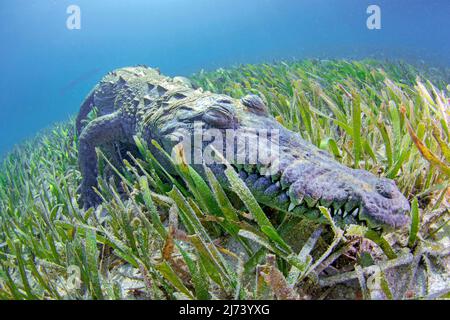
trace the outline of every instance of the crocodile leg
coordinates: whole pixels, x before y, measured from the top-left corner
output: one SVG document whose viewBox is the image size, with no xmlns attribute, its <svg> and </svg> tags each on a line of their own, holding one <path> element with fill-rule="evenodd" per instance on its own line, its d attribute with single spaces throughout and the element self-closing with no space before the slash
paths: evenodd
<svg viewBox="0 0 450 320">
<path fill-rule="evenodd" d="M 115 143 L 107 143 L 109 144 L 102 145 L 102 149 L 107 157 L 112 166 L 117 169 L 121 167 L 123 164 L 123 160 L 120 153 L 119 148 L 119 146 Z M 108 178 L 115 175 L 114 171 L 109 165 L 104 169 L 108 171 L 106 175 Z"/>
<path fill-rule="evenodd" d="M 101 201 L 99 197 L 95 192 L 93 188 L 97 186 L 98 166 L 97 156 L 95 148 L 106 144 L 110 144 L 117 141 L 126 140 L 126 136 L 122 126 L 122 119 L 119 113 L 115 112 L 98 118 L 92 121 L 85 127 L 81 133 L 79 143 L 79 164 L 83 179 L 81 186 L 81 197 L 84 208 L 94 207 L 100 203 Z"/>
<path fill-rule="evenodd" d="M 102 150 L 110 163 L 111 163 L 112 167 L 108 164 L 104 170 L 104 175 L 109 181 L 112 177 L 120 195 L 122 195 L 124 191 L 121 183 L 118 182 L 122 181 L 113 168 L 113 167 L 118 170 L 123 166 L 123 160 L 122 156 L 120 152 L 120 146 L 116 143 L 110 143 L 102 146 Z"/>
<path fill-rule="evenodd" d="M 86 120 L 87 115 L 91 112 L 94 106 L 94 94 L 92 93 L 91 92 L 85 100 L 81 107 L 76 120 L 76 126 L 77 134 L 80 135 L 83 128 L 83 121 Z"/>
</svg>

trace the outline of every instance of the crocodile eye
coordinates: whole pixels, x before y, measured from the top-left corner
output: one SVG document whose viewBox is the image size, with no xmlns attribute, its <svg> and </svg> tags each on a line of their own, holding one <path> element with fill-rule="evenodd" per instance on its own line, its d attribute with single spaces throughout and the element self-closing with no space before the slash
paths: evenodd
<svg viewBox="0 0 450 320">
<path fill-rule="evenodd" d="M 203 121 L 204 121 L 208 124 L 216 128 L 234 128 L 235 118 L 232 112 L 223 108 L 213 108 L 206 111 L 203 116 Z"/>
<path fill-rule="evenodd" d="M 241 99 L 241 101 L 245 107 L 246 106 L 249 110 L 249 111 L 253 112 L 257 114 L 267 114 L 268 112 L 267 107 L 263 101 L 259 96 L 255 95 L 247 95 Z"/>
</svg>

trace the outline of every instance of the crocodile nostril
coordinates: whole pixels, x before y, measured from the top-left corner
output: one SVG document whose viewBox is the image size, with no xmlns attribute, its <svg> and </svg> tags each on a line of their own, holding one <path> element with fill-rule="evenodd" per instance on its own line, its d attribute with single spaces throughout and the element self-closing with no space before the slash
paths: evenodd
<svg viewBox="0 0 450 320">
<path fill-rule="evenodd" d="M 259 114 L 267 114 L 268 112 L 267 106 L 265 104 L 263 100 L 259 96 L 255 95 L 247 95 L 241 99 L 241 101 L 249 110 L 250 111 Z"/>
<path fill-rule="evenodd" d="M 376 184 L 376 189 L 379 194 L 386 198 L 391 199 L 392 199 L 396 190 L 396 187 L 389 181 L 381 181 Z"/>
</svg>

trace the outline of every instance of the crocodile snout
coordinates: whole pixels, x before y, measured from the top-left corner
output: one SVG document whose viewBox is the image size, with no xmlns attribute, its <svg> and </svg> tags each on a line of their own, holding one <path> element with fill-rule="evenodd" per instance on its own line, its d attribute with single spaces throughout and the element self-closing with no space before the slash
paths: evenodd
<svg viewBox="0 0 450 320">
<path fill-rule="evenodd" d="M 317 218 L 321 216 L 317 206 L 328 207 L 336 222 L 346 224 L 363 224 L 375 229 L 396 229 L 404 227 L 409 221 L 408 213 L 410 209 L 409 202 L 396 186 L 394 181 L 384 178 L 380 178 L 368 171 L 352 169 L 339 164 L 317 152 L 311 151 L 310 156 L 306 158 L 296 157 L 288 153 L 281 155 L 280 166 L 280 172 L 270 177 L 264 177 L 263 170 L 245 166 L 238 169 L 241 177 L 255 194 L 260 201 L 269 205 L 274 205 L 292 213 Z M 277 201 L 270 200 L 277 194 Z"/>
<path fill-rule="evenodd" d="M 362 210 L 360 218 L 365 220 L 372 226 L 386 226 L 394 228 L 401 228 L 408 224 L 410 220 L 408 214 L 410 210 L 409 202 L 396 186 L 394 181 L 382 178 L 375 182 L 374 192 L 367 192 L 362 195 Z"/>
</svg>

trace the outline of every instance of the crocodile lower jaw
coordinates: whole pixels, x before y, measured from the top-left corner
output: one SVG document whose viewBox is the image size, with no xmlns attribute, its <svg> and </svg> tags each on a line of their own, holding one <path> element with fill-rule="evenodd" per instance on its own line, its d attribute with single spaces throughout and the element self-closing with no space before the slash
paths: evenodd
<svg viewBox="0 0 450 320">
<path fill-rule="evenodd" d="M 348 202 L 340 203 L 335 202 L 327 203 L 321 199 L 317 200 L 305 197 L 302 200 L 289 194 L 289 186 L 282 186 L 280 182 L 280 175 L 268 176 L 264 175 L 264 168 L 252 165 L 232 165 L 240 177 L 255 196 L 258 201 L 263 204 L 289 213 L 295 215 L 309 218 L 315 220 L 321 220 L 326 221 L 319 209 L 319 205 L 327 208 L 336 224 L 341 225 L 346 225 L 355 224 L 370 227 L 375 230 L 382 231 L 383 227 L 374 223 L 365 215 L 362 207 L 353 205 Z"/>
</svg>

